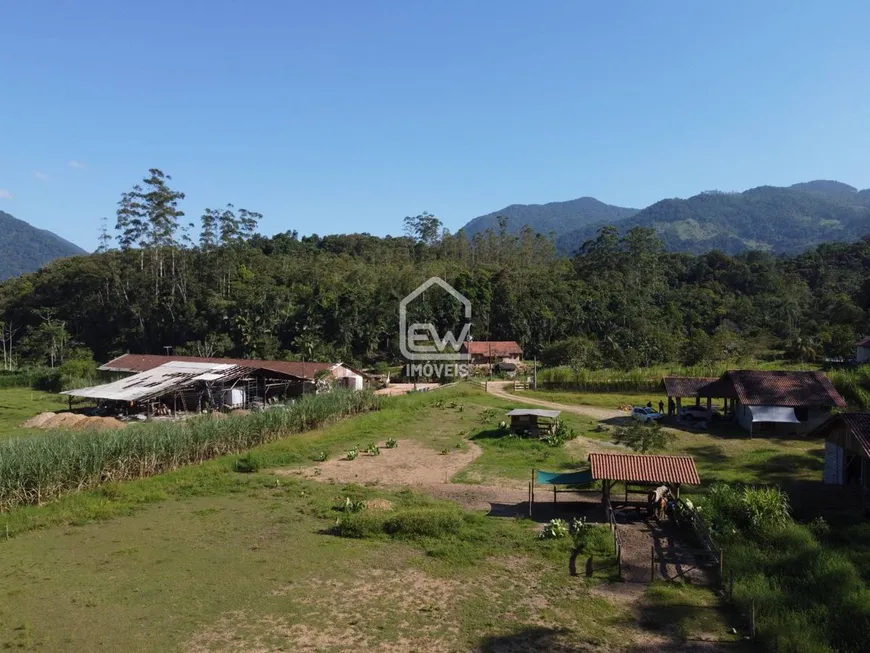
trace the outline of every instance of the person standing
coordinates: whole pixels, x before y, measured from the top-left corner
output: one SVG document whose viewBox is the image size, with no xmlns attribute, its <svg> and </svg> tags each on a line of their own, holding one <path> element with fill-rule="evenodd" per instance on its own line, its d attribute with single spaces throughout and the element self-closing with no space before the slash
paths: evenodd
<svg viewBox="0 0 870 653">
<path fill-rule="evenodd" d="M 661 414 L 664 414 L 664 403 L 661 399 L 659 402 L 659 408 L 658 412 Z"/>
</svg>

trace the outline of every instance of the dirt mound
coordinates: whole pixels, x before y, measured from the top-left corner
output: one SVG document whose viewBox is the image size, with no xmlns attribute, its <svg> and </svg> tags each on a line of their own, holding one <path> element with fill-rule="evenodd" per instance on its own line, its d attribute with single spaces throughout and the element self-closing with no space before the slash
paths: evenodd
<svg viewBox="0 0 870 653">
<path fill-rule="evenodd" d="M 80 413 L 64 412 L 60 413 L 44 412 L 28 420 L 22 426 L 26 428 L 36 428 L 45 430 L 54 429 L 89 430 L 110 430 L 124 428 L 126 424 L 112 417 L 88 416 Z"/>
<path fill-rule="evenodd" d="M 22 426 L 25 428 L 44 428 L 45 423 L 55 417 L 57 413 L 51 412 L 43 412 L 27 420 Z"/>
<path fill-rule="evenodd" d="M 384 499 L 373 499 L 365 502 L 365 508 L 370 511 L 375 512 L 384 512 L 392 510 L 393 505 L 391 501 Z"/>
</svg>

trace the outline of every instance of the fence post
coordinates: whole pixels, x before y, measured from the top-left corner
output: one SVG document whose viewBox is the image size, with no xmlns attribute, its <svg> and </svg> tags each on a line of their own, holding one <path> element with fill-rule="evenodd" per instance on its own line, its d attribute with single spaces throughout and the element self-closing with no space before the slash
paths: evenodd
<svg viewBox="0 0 870 653">
<path fill-rule="evenodd" d="M 728 594 L 730 603 L 733 603 L 734 576 L 733 568 L 729 574 L 729 587 Z"/>
<path fill-rule="evenodd" d="M 616 545 L 617 567 L 618 579 L 623 580 L 622 570 L 621 565 L 621 547 L 617 539 Z"/>
<path fill-rule="evenodd" d="M 756 609 L 755 600 L 753 599 L 751 603 L 750 622 L 750 635 L 753 640 L 756 636 Z"/>
<path fill-rule="evenodd" d="M 651 545 L 651 569 L 650 582 L 653 582 L 655 578 L 655 547 Z"/>
<path fill-rule="evenodd" d="M 719 551 L 719 582 L 722 583 L 724 579 L 723 573 L 724 571 L 724 549 L 720 548 Z M 732 576 L 732 584 L 733 582 L 733 574 Z"/>
</svg>

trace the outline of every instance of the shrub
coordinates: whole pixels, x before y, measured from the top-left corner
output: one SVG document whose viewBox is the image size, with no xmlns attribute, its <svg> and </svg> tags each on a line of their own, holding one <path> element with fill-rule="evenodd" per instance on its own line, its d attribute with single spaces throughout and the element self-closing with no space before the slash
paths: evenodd
<svg viewBox="0 0 870 653">
<path fill-rule="evenodd" d="M 351 448 L 353 449 L 348 450 L 346 455 L 346 459 L 350 461 L 354 460 L 358 457 L 359 453 L 358 448 L 356 447 Z"/>
<path fill-rule="evenodd" d="M 386 440 L 385 444 L 386 448 L 391 449 L 396 448 L 398 445 L 398 441 L 394 438 L 391 437 Z"/>
<path fill-rule="evenodd" d="M 380 450 L 376 443 L 371 443 L 366 447 L 365 452 L 366 454 L 375 456 L 380 455 Z"/>
<path fill-rule="evenodd" d="M 343 537 L 359 539 L 373 537 L 384 534 L 384 515 L 380 513 L 375 513 L 364 511 L 347 514 L 339 520 L 336 529 L 337 533 Z"/>
<path fill-rule="evenodd" d="M 327 452 L 323 451 L 322 451 L 315 457 L 315 461 L 320 462 L 324 462 L 328 460 L 328 456 Z"/>
<path fill-rule="evenodd" d="M 255 457 L 250 454 L 246 454 L 235 461 L 234 466 L 234 471 L 241 473 L 253 473 L 259 471 L 260 467 L 260 463 Z"/>
<path fill-rule="evenodd" d="M 565 520 L 556 518 L 547 523 L 539 535 L 539 539 L 559 539 L 568 537 L 571 533 L 568 525 Z"/>
<path fill-rule="evenodd" d="M 458 532 L 463 524 L 462 517 L 456 510 L 439 508 L 419 508 L 398 511 L 390 515 L 384 523 L 385 532 L 395 536 L 404 537 L 424 536 L 429 537 L 437 537 Z"/>
<path fill-rule="evenodd" d="M 614 431 L 613 439 L 616 443 L 625 445 L 637 452 L 644 453 L 663 450 L 675 439 L 675 434 L 665 430 L 656 422 L 646 424 L 633 420 L 630 425 L 618 427 Z"/>
<path fill-rule="evenodd" d="M 344 513 L 354 513 L 362 511 L 366 505 L 364 500 L 354 500 L 349 497 L 346 497 L 344 507 Z"/>
</svg>

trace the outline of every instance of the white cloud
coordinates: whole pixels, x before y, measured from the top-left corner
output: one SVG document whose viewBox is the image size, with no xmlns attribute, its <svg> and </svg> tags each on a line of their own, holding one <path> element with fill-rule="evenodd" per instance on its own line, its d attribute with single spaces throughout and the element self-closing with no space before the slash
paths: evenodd
<svg viewBox="0 0 870 653">
<path fill-rule="evenodd" d="M 42 181 L 46 181 L 49 179 L 49 175 L 41 171 L 38 170 L 33 173 L 35 178 Z"/>
<path fill-rule="evenodd" d="M 0 199 L 12 199 L 12 195 L 10 191 L 7 189 L 0 188 Z"/>
<path fill-rule="evenodd" d="M 87 168 L 87 164 L 83 162 L 76 160 L 70 160 L 68 163 L 68 167 L 75 169 L 82 169 Z"/>
</svg>

